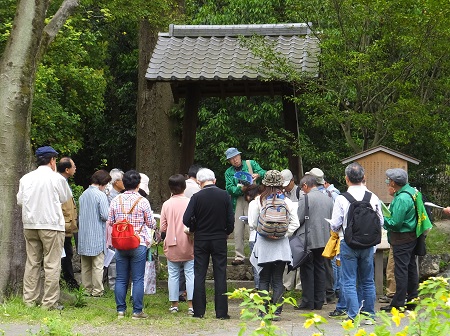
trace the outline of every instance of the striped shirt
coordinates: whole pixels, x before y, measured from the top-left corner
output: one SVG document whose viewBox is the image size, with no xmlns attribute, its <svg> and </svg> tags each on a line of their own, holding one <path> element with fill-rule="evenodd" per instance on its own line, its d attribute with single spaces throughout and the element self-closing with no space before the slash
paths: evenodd
<svg viewBox="0 0 450 336">
<path fill-rule="evenodd" d="M 78 245 L 78 254 L 86 256 L 96 256 L 105 251 L 106 246 L 105 231 L 105 224 L 108 217 L 109 206 L 107 197 L 105 193 L 99 190 L 97 186 L 90 185 L 79 198 L 79 222 Z"/>
<path fill-rule="evenodd" d="M 128 220 L 133 226 L 136 233 L 140 231 L 141 245 L 147 245 L 151 242 L 150 229 L 156 229 L 156 223 L 148 200 L 135 191 L 126 191 L 113 199 L 110 204 L 109 213 L 107 224 L 111 226 L 116 222 L 127 218 Z M 131 214 L 127 214 L 134 204 L 140 197 L 140 199 L 134 208 Z M 108 230 L 108 245 L 112 245 L 111 240 L 110 230 Z"/>
</svg>

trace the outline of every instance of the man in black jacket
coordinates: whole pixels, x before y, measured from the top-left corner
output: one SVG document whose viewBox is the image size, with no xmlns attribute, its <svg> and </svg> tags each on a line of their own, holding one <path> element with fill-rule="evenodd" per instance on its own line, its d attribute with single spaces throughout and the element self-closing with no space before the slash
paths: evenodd
<svg viewBox="0 0 450 336">
<path fill-rule="evenodd" d="M 197 180 L 200 184 L 201 190 L 193 195 L 183 217 L 184 224 L 189 228 L 190 232 L 194 232 L 194 292 L 193 299 L 194 317 L 203 318 L 206 308 L 206 299 L 205 282 L 210 256 L 212 257 L 213 266 L 215 293 L 215 305 L 216 317 L 220 319 L 229 319 L 228 310 L 228 297 L 223 294 L 227 292 L 227 278 L 226 274 L 227 262 L 227 241 L 228 235 L 232 233 L 234 229 L 234 215 L 231 200 L 229 194 L 215 185 L 216 179 L 213 171 L 206 168 L 201 168 L 197 174 Z"/>
</svg>

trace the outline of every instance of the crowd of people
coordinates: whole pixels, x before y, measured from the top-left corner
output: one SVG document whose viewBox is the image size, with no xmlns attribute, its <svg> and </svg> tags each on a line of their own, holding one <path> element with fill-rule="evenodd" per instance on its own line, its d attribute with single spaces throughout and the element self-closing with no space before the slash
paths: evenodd
<svg viewBox="0 0 450 336">
<path fill-rule="evenodd" d="M 23 301 L 28 306 L 40 305 L 44 309 L 60 309 L 60 279 L 64 280 L 69 289 L 78 289 L 80 285 L 75 278 L 72 264 L 74 236 L 77 252 L 81 257 L 81 282 L 87 295 L 98 298 L 104 295 L 104 261 L 109 249 L 114 250 L 111 237 L 114 224 L 125 219 L 132 225 L 140 241 L 139 246 L 129 249 L 117 249 L 107 269 L 107 286 L 114 291 L 118 318 L 126 317 L 128 288 L 132 284 L 132 319 L 144 319 L 149 316 L 143 311 L 145 265 L 155 229 L 160 231 L 168 269 L 169 313 L 180 312 L 179 301 L 187 301 L 189 315 L 202 319 L 206 312 L 206 276 L 210 259 L 213 265 L 215 314 L 217 319 L 229 319 L 227 293 L 227 239 L 234 234 L 235 255 L 231 265 L 238 267 L 248 258 L 253 268 L 255 289 L 271 292 L 271 302 L 279 305 L 271 318 L 278 321 L 281 317 L 283 296 L 286 290 L 302 290 L 302 296 L 296 310 L 321 310 L 323 305 L 337 302 L 336 309 L 328 316 L 354 319 L 361 313 L 369 325 L 375 318 L 374 245 L 354 246 L 346 237 L 353 219 L 354 202 L 366 202 L 375 215 L 374 225 L 386 229 L 391 246 L 390 257 L 392 274 L 387 293 L 391 298 L 379 298 L 388 304 L 382 310 L 414 308 L 418 285 L 415 247 L 418 240 L 416 235 L 417 213 L 414 199 L 408 195 L 417 191 L 409 185 L 407 172 L 399 167 L 385 171 L 388 191 L 393 198 L 388 215 L 382 213 L 382 201 L 366 188 L 364 167 L 355 162 L 345 167 L 345 179 L 348 189 L 343 194 L 329 182 L 320 168 L 313 168 L 302 177 L 297 186 L 291 170 L 265 170 L 254 160 L 242 160 L 240 151 L 236 148 L 228 148 L 224 155 L 230 166 L 225 173 L 225 190 L 217 188 L 215 172 L 197 165 L 191 166 L 187 175 L 176 174 L 167 178 L 171 197 L 162 205 L 159 228 L 147 197 L 149 193 L 149 177 L 134 170 L 124 172 L 118 169 L 96 171 L 91 178 L 91 184 L 80 197 L 77 209 L 68 181 L 76 173 L 76 165 L 70 157 L 63 157 L 57 162 L 58 153 L 49 145 L 36 149 L 37 169 L 23 176 L 20 181 L 17 202 L 21 205 L 27 256 L 23 288 Z M 261 228 L 265 219 L 262 213 L 275 204 L 287 214 L 280 234 L 271 236 Z M 311 256 L 297 270 L 292 270 L 293 257 L 289 241 L 295 235 L 305 240 Z M 334 239 L 339 242 L 339 255 L 323 256 L 326 245 Z M 247 229 L 249 236 L 250 255 L 246 256 L 244 250 Z M 41 298 L 41 266 L 44 271 L 44 290 Z M 268 313 L 268 309 L 261 309 L 260 316 Z M 443 212 L 450 215 L 450 206 Z"/>
</svg>

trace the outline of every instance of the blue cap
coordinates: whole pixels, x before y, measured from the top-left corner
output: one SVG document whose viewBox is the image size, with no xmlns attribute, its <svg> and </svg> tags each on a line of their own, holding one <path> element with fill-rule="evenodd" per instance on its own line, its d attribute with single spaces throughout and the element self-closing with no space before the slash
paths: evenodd
<svg viewBox="0 0 450 336">
<path fill-rule="evenodd" d="M 35 153 L 36 156 L 42 156 L 47 154 L 58 155 L 59 153 L 54 149 L 50 146 L 43 146 L 38 148 Z"/>
<path fill-rule="evenodd" d="M 233 157 L 239 154 L 241 154 L 241 152 L 236 148 L 228 148 L 225 153 L 226 157 L 227 161 L 228 160 Z"/>
</svg>

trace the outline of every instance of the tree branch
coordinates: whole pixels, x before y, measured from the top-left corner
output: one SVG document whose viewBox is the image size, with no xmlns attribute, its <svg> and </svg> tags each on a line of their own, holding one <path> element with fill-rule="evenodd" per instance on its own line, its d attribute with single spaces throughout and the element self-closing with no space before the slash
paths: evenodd
<svg viewBox="0 0 450 336">
<path fill-rule="evenodd" d="M 63 26 L 67 20 L 72 14 L 79 5 L 79 0 L 64 0 L 58 10 L 48 24 L 44 28 L 43 34 L 40 43 L 38 61 L 43 56 L 48 47 L 54 39 L 56 35 Z"/>
</svg>

